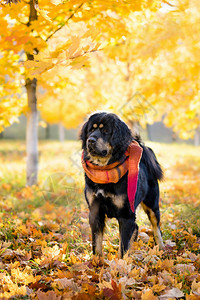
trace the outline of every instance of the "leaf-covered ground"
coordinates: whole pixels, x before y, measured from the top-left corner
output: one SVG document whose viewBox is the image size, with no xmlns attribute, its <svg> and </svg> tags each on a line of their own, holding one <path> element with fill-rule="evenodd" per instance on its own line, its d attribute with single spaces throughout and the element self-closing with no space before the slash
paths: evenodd
<svg viewBox="0 0 200 300">
<path fill-rule="evenodd" d="M 123 260 L 118 258 L 118 226 L 115 220 L 108 220 L 104 241 L 104 259 L 92 257 L 91 248 L 91 236 L 88 221 L 88 212 L 83 195 L 83 176 L 79 162 L 80 154 L 78 150 L 80 146 L 77 142 L 66 142 L 63 146 L 56 142 L 40 143 L 40 166 L 39 185 L 31 188 L 25 187 L 25 147 L 23 142 L 1 142 L 0 147 L 0 289 L 0 299 L 109 299 L 113 300 L 124 299 L 152 300 L 157 299 L 180 299 L 195 300 L 200 299 L 200 191 L 199 187 L 200 179 L 200 149 L 185 145 L 170 145 L 154 143 L 149 144 L 155 151 L 165 171 L 165 181 L 161 183 L 161 227 L 165 244 L 165 249 L 161 251 L 154 245 L 151 228 L 145 214 L 139 209 L 137 213 L 137 222 L 140 228 L 138 241 L 132 245 L 129 253 Z"/>
</svg>

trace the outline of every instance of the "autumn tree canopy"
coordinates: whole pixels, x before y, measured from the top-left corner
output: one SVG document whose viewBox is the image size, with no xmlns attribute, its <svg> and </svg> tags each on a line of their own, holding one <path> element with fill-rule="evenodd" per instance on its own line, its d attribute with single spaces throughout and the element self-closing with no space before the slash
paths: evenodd
<svg viewBox="0 0 200 300">
<path fill-rule="evenodd" d="M 122 37 L 129 30 L 126 26 L 125 18 L 132 11 L 148 8 L 153 9 L 159 8 L 160 1 L 151 1 L 151 5 L 145 0 L 129 2 L 120 1 L 117 6 L 114 1 L 58 1 L 50 1 L 32 1 L 28 2 L 22 1 L 1 1 L 0 12 L 1 20 L 0 37 L 0 53 L 1 87 L 0 93 L 1 101 L 1 109 L 2 113 L 0 123 L 2 129 L 12 123 L 21 112 L 26 111 L 26 96 L 24 93 L 25 77 L 30 76 L 30 69 L 35 67 L 31 74 L 34 77 L 42 72 L 57 66 L 63 65 L 66 67 L 70 65 L 73 68 L 79 68 L 86 63 L 89 54 L 109 43 L 114 43 Z M 30 14 L 31 2 L 35 9 L 31 17 Z M 11 6 L 6 4 L 11 2 Z"/>
<path fill-rule="evenodd" d="M 138 122 L 143 126 L 163 118 L 166 125 L 172 127 L 174 131 L 183 138 L 193 137 L 194 133 L 199 128 L 200 120 L 198 112 L 200 103 L 198 95 L 199 77 L 199 62 L 198 58 L 199 48 L 198 41 L 199 37 L 198 26 L 200 13 L 198 1 L 178 1 L 167 4 L 157 12 L 146 9 L 140 11 L 132 12 L 126 20 L 126 28 L 128 29 L 117 43 L 108 45 L 103 50 L 90 55 L 90 68 L 83 68 L 78 70 L 73 70 L 69 72 L 60 65 L 56 75 L 66 79 L 68 92 L 65 92 L 65 86 L 62 93 L 63 81 L 57 77 L 56 83 L 57 91 L 51 83 L 54 90 L 46 94 L 46 99 L 56 93 L 58 98 L 63 99 L 62 108 L 64 113 L 66 106 L 73 116 L 73 122 L 68 123 L 66 113 L 62 120 L 66 127 L 77 126 L 80 122 L 80 116 L 84 117 L 86 113 L 90 113 L 95 109 L 109 109 L 121 115 L 127 119 Z M 47 121 L 54 122 L 58 119 L 58 114 L 53 115 L 49 113 L 46 105 L 41 105 L 42 114 Z M 52 100 L 51 104 L 58 108 L 58 102 Z M 49 78 L 49 74 L 43 73 L 45 77 Z M 80 105 L 83 99 L 85 105 Z M 35 71 L 43 72 L 36 68 Z"/>
<path fill-rule="evenodd" d="M 183 138 L 192 137 L 194 133 L 199 127 L 199 95 L 198 26 L 200 12 L 197 0 L 187 1 L 148 1 L 144 0 L 127 2 L 121 1 L 116 6 L 116 1 L 64 1 L 56 0 L 39 2 L 32 0 L 28 2 L 18 2 L 16 6 L 12 1 L 1 1 L 0 13 L 2 24 L 0 31 L 0 54 L 1 84 L 0 94 L 1 100 L 1 117 L 0 122 L 1 130 L 16 120 L 18 115 L 25 111 L 28 118 L 27 141 L 37 141 L 37 135 L 35 130 L 34 138 L 29 134 L 37 122 L 37 97 L 36 90 L 39 86 L 42 95 L 46 93 L 39 105 L 44 119 L 50 122 L 56 122 L 60 118 L 65 127 L 75 127 L 82 121 L 85 115 L 95 109 L 108 108 L 133 122 L 139 122 L 142 126 L 165 117 L 165 123 L 169 126 Z M 37 143 L 29 145 L 30 151 L 34 148 L 37 153 Z M 33 154 L 32 161 L 37 161 Z M 139 95 L 139 99 L 133 97 Z"/>
<path fill-rule="evenodd" d="M 115 43 L 127 32 L 126 19 L 130 12 L 147 8 L 152 9 L 158 9 L 160 1 L 154 1 L 149 4 L 149 1 L 143 0 L 135 2 L 127 2 L 121 1 L 116 5 L 116 1 L 97 1 L 93 2 L 87 1 L 42 1 L 30 0 L 29 2 L 7 1 L 1 1 L 0 14 L 2 20 L 0 47 L 0 52 L 2 64 L 6 68 L 2 69 L 1 83 L 3 87 L 2 92 L 2 99 L 1 106 L 3 113 L 0 124 L 2 130 L 5 125 L 10 124 L 20 113 L 26 110 L 27 118 L 26 143 L 27 143 L 27 183 L 30 185 L 37 183 L 37 164 L 38 160 L 37 139 L 37 122 L 38 118 L 37 107 L 37 97 L 36 90 L 42 73 L 52 69 L 57 72 L 60 65 L 65 67 L 76 68 L 86 65 L 89 54 L 96 51 L 107 44 Z M 24 101 L 21 95 L 24 91 L 26 95 Z M 20 105 L 16 106 L 19 98 Z M 8 100 L 12 94 L 12 101 Z M 7 55 L 6 64 L 4 60 Z M 13 2 L 18 4 L 14 6 Z"/>
<path fill-rule="evenodd" d="M 2 3 L 0 12 L 2 19 L 0 47 L 1 51 L 1 118 L 0 122 L 1 128 L 13 122 L 20 113 L 26 110 L 26 97 L 23 91 L 24 79 L 27 75 L 37 77 L 40 85 L 44 87 L 47 92 L 46 97 L 51 95 L 49 108 L 44 101 L 41 107 L 43 116 L 46 120 L 55 122 L 59 115 L 57 107 L 54 117 L 50 116 L 50 106 L 62 107 L 63 112 L 70 107 L 81 107 L 81 113 L 82 117 L 92 109 L 101 108 L 101 104 L 112 109 L 114 103 L 114 108 L 118 110 L 137 92 L 144 96 L 144 111 L 152 113 L 147 118 L 149 122 L 160 119 L 165 114 L 165 124 L 169 125 L 184 138 L 190 137 L 199 126 L 199 102 L 198 93 L 199 63 L 198 58 L 199 48 L 198 41 L 199 37 L 198 26 L 200 12 L 197 0 L 166 2 L 165 6 L 160 10 L 158 1 L 153 1 L 150 7 L 146 1 L 138 1 L 131 4 L 122 2 L 116 7 L 113 1 L 91 3 L 87 1 L 74 2 L 54 1 L 35 4 L 37 15 L 36 20 L 29 26 L 28 21 L 29 5 L 22 1 L 16 5 L 6 5 Z M 66 127 L 73 127 L 77 125 L 80 119 L 80 113 L 72 116 L 62 121 Z M 27 59 L 25 52 L 34 55 L 34 59 L 23 64 Z M 124 114 L 132 114 L 132 110 L 125 107 Z M 104 55 L 98 54 L 99 50 L 104 48 Z M 90 68 L 80 69 L 80 66 L 90 66 Z M 148 109 L 149 105 L 158 113 L 154 114 L 152 109 Z M 84 98 L 84 108 L 80 103 Z M 90 58 L 97 50 L 97 55 Z M 93 97 L 94 105 L 90 104 Z M 78 95 L 75 102 L 74 95 Z M 71 109 L 72 115 L 75 110 Z"/>
</svg>

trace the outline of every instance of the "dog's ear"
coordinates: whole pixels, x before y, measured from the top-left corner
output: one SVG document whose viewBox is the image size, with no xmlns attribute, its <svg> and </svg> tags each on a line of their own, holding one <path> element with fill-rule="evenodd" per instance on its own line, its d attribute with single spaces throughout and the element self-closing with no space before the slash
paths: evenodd
<svg viewBox="0 0 200 300">
<path fill-rule="evenodd" d="M 87 134 L 88 126 L 88 120 L 82 127 L 80 134 L 80 138 L 82 142 L 82 149 L 85 149 L 86 147 Z"/>
<path fill-rule="evenodd" d="M 117 117 L 117 118 L 114 119 L 113 129 L 113 133 L 111 141 L 111 143 L 115 151 L 125 152 L 127 148 L 133 139 L 131 131 L 126 124 Z"/>
</svg>

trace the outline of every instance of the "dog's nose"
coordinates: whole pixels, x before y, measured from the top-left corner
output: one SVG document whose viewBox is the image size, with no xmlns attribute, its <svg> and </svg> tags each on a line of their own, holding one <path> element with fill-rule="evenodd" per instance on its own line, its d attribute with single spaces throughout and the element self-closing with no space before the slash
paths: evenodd
<svg viewBox="0 0 200 300">
<path fill-rule="evenodd" d="M 94 137 L 89 137 L 88 140 L 88 144 L 90 145 L 94 145 L 96 142 L 96 138 Z"/>
</svg>

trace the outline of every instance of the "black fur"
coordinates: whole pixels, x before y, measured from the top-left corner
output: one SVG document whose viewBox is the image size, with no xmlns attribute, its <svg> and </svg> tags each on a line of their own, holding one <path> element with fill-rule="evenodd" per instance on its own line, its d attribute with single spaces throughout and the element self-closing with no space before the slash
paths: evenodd
<svg viewBox="0 0 200 300">
<path fill-rule="evenodd" d="M 95 164 L 99 164 L 103 165 L 112 163 L 120 160 L 127 149 L 132 140 L 136 140 L 143 149 L 143 152 L 140 164 L 136 196 L 135 197 L 135 210 L 142 201 L 143 206 L 153 226 L 154 231 L 159 234 L 157 240 L 162 247 L 162 240 L 159 233 L 160 213 L 159 210 L 159 191 L 158 180 L 162 180 L 163 173 L 154 153 L 150 148 L 144 146 L 139 136 L 133 136 L 128 126 L 114 114 L 104 113 L 96 113 L 91 116 L 87 122 L 83 125 L 80 137 L 82 141 L 82 147 L 84 151 L 84 158 L 89 160 Z M 104 229 L 106 216 L 110 218 L 116 217 L 119 223 L 121 256 L 122 257 L 129 247 L 131 238 L 137 238 L 138 225 L 135 222 L 135 215 L 130 208 L 127 193 L 127 173 L 120 179 L 118 183 L 101 184 L 97 184 L 91 181 L 85 173 L 85 196 L 90 210 L 89 219 L 92 232 L 93 252 L 101 255 L 101 239 Z M 104 144 L 102 145 L 102 140 Z"/>
</svg>

